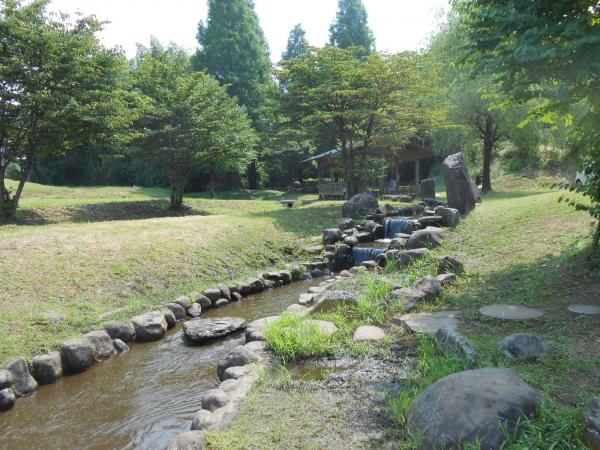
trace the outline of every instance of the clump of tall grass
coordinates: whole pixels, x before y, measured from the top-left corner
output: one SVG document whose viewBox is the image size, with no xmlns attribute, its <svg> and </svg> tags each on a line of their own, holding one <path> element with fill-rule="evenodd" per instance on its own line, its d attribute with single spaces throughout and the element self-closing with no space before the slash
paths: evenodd
<svg viewBox="0 0 600 450">
<path fill-rule="evenodd" d="M 268 324 L 265 330 L 265 336 L 268 346 L 278 355 L 283 359 L 284 363 L 304 357 L 317 356 L 322 356 L 330 353 L 330 337 L 322 331 L 318 324 L 302 316 L 290 314 L 283 314 L 280 318 Z"/>
</svg>

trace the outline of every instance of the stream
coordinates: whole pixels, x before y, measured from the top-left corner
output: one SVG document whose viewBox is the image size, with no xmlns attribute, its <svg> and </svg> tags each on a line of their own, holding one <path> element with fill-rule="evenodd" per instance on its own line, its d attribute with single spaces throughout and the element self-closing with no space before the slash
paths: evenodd
<svg viewBox="0 0 600 450">
<path fill-rule="evenodd" d="M 203 346 L 189 346 L 184 343 L 181 322 L 160 342 L 131 344 L 131 351 L 93 366 L 82 374 L 62 378 L 57 384 L 42 386 L 35 394 L 17 401 L 13 409 L 0 415 L 0 449 L 64 450 L 83 449 L 148 449 L 165 450 L 176 435 L 188 431 L 194 414 L 200 409 L 203 394 L 219 383 L 216 373 L 217 364 L 233 347 L 244 343 L 243 333 Z M 244 318 L 249 321 L 281 313 L 286 307 L 297 302 L 299 295 L 322 280 L 298 282 L 248 297 L 239 302 L 233 302 L 221 309 L 211 309 L 202 314 L 202 318 L 227 316 Z"/>
</svg>

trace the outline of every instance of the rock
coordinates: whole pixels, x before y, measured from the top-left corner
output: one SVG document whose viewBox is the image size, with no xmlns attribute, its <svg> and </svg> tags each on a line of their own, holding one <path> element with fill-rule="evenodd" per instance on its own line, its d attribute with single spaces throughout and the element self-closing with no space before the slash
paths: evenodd
<svg viewBox="0 0 600 450">
<path fill-rule="evenodd" d="M 398 288 L 400 289 L 395 289 L 389 294 L 390 299 L 402 301 L 404 304 L 404 311 L 408 312 L 414 308 L 417 304 L 425 300 L 426 296 L 424 292 L 414 289 L 410 288 Z"/>
<path fill-rule="evenodd" d="M 444 326 L 437 330 L 434 336 L 436 341 L 438 350 L 442 353 L 452 353 L 457 354 L 469 360 L 472 366 L 476 364 L 478 357 L 477 353 L 467 338 L 451 327 Z"/>
<path fill-rule="evenodd" d="M 345 244 L 351 247 L 358 245 L 359 241 L 357 237 L 355 236 L 348 236 L 343 239 L 344 244 Z"/>
<path fill-rule="evenodd" d="M 225 358 L 218 363 L 217 368 L 217 373 L 220 380 L 223 380 L 224 374 L 227 369 L 231 367 L 244 366 L 260 361 L 261 357 L 258 353 L 245 346 L 238 346 L 228 353 Z"/>
<path fill-rule="evenodd" d="M 447 273 L 436 276 L 436 278 L 443 288 L 444 287 L 445 287 L 452 284 L 457 280 L 457 276 L 455 274 L 451 273 Z"/>
<path fill-rule="evenodd" d="M 456 274 L 460 274 L 464 272 L 464 267 L 462 262 L 456 257 L 450 256 L 446 256 L 438 259 L 437 270 L 438 274 L 452 273 Z"/>
<path fill-rule="evenodd" d="M 241 301 L 243 298 L 242 294 L 241 294 L 238 292 L 232 292 L 232 301 Z"/>
<path fill-rule="evenodd" d="M 204 435 L 202 431 L 193 430 L 193 431 L 186 432 L 179 435 L 172 441 L 167 450 L 200 450 L 204 448 Z"/>
<path fill-rule="evenodd" d="M 434 209 L 435 214 L 441 216 L 443 220 L 444 225 L 448 227 L 456 227 L 460 222 L 460 213 L 458 209 L 445 207 L 443 206 L 439 206 Z"/>
<path fill-rule="evenodd" d="M 447 201 L 448 207 L 457 209 L 461 214 L 466 214 L 474 208 L 479 196 L 477 187 L 471 182 L 465 160 L 462 153 L 457 153 L 447 157 L 443 163 L 443 168 L 447 197 Z"/>
<path fill-rule="evenodd" d="M 435 181 L 432 179 L 423 179 L 422 181 L 421 179 L 420 192 L 420 196 L 423 198 L 435 198 L 436 194 L 435 189 Z"/>
<path fill-rule="evenodd" d="M 264 278 L 267 280 L 274 281 L 278 281 L 280 280 L 280 276 L 279 272 L 269 272 L 265 274 Z"/>
<path fill-rule="evenodd" d="M 259 278 L 249 278 L 248 282 L 250 289 L 250 293 L 253 294 L 262 292 L 264 289 L 264 285 L 263 281 Z"/>
<path fill-rule="evenodd" d="M 119 322 L 115 321 L 105 323 L 103 328 L 109 336 L 113 339 L 120 339 L 126 342 L 132 341 L 135 336 L 135 331 L 133 325 L 130 323 Z"/>
<path fill-rule="evenodd" d="M 423 257 L 430 251 L 426 248 L 420 248 L 418 249 L 401 251 L 397 251 L 394 258 L 398 267 L 401 268 L 409 265 L 415 260 L 421 259 Z M 390 258 L 389 251 L 388 252 L 388 258 Z"/>
<path fill-rule="evenodd" d="M 94 349 L 94 355 L 95 359 L 99 361 L 107 359 L 115 355 L 115 350 L 113 346 L 111 338 L 106 331 L 102 330 L 96 330 L 98 331 L 93 331 L 86 334 L 84 336 L 92 345 Z"/>
<path fill-rule="evenodd" d="M 349 269 L 349 272 L 352 274 L 360 274 L 368 272 L 366 271 L 368 270 L 364 267 L 360 266 L 354 266 Z"/>
<path fill-rule="evenodd" d="M 164 314 L 157 311 L 153 311 L 133 317 L 131 321 L 135 331 L 137 341 L 152 341 L 161 339 L 165 336 L 167 328 L 167 321 Z"/>
<path fill-rule="evenodd" d="M 221 290 L 217 288 L 209 288 L 211 289 L 206 289 L 204 292 L 204 296 L 208 298 L 211 302 L 213 304 L 218 300 L 221 298 Z"/>
<path fill-rule="evenodd" d="M 364 267 L 371 271 L 375 270 L 378 266 L 376 262 L 372 260 L 368 260 L 370 261 L 364 261 L 360 264 Z"/>
<path fill-rule="evenodd" d="M 13 379 L 12 387 L 17 397 L 25 396 L 32 393 L 37 390 L 38 384 L 35 379 L 31 376 L 27 362 L 24 358 L 20 357 L 7 364 L 6 369 L 11 372 Z"/>
<path fill-rule="evenodd" d="M 600 315 L 600 306 L 580 304 L 570 305 L 567 308 L 570 313 L 577 315 Z"/>
<path fill-rule="evenodd" d="M 51 353 L 37 355 L 32 358 L 32 362 L 31 364 L 33 376 L 39 384 L 51 384 L 57 382 L 63 374 L 61 356 L 59 352 L 49 352 Z"/>
<path fill-rule="evenodd" d="M 343 244 L 337 246 L 335 252 L 333 262 L 333 267 L 334 271 L 340 271 L 345 270 L 351 268 L 353 264 L 353 260 L 352 249 L 349 245 Z"/>
<path fill-rule="evenodd" d="M 82 338 L 76 338 L 64 342 L 61 352 L 63 370 L 68 373 L 80 373 L 88 369 L 95 361 L 95 350 L 92 344 L 88 339 Z"/>
<path fill-rule="evenodd" d="M 229 302 L 228 300 L 223 298 L 224 299 L 221 299 L 217 300 L 214 304 L 215 307 L 218 308 L 226 306 Z"/>
<path fill-rule="evenodd" d="M 289 306 L 286 310 L 287 313 L 298 315 L 304 315 L 308 313 L 309 311 L 308 307 L 298 304 L 294 304 Z"/>
<path fill-rule="evenodd" d="M 184 307 L 177 303 L 168 303 L 164 306 L 174 314 L 176 320 L 179 321 L 184 320 L 187 316 L 186 311 Z"/>
<path fill-rule="evenodd" d="M 212 304 L 211 300 L 207 297 L 204 295 L 196 291 L 191 293 L 191 296 L 195 303 L 199 304 L 201 306 L 202 310 L 209 309 Z"/>
<path fill-rule="evenodd" d="M 407 247 L 408 239 L 400 238 L 395 238 L 390 241 L 389 248 L 392 249 L 403 250 Z"/>
<path fill-rule="evenodd" d="M 323 313 L 332 311 L 341 306 L 358 306 L 358 297 L 354 292 L 339 290 L 329 290 L 317 296 L 311 309 L 311 313 Z"/>
<path fill-rule="evenodd" d="M 223 381 L 230 379 L 236 380 L 251 373 L 251 366 L 245 365 L 247 366 L 235 366 L 227 368 L 224 372 Z"/>
<path fill-rule="evenodd" d="M 600 450 L 600 397 L 595 397 L 591 402 L 583 417 L 583 421 L 585 429 L 585 436 L 590 445 L 592 450 Z"/>
<path fill-rule="evenodd" d="M 4 389 L 11 386 L 13 384 L 14 380 L 14 375 L 8 370 L 4 369 L 0 369 L 0 390 Z"/>
<path fill-rule="evenodd" d="M 245 336 L 246 342 L 263 341 L 265 340 L 264 331 L 266 327 L 269 323 L 279 319 L 279 316 L 270 316 L 260 319 L 256 320 L 250 323 L 246 329 Z"/>
<path fill-rule="evenodd" d="M 13 407 L 16 400 L 15 394 L 12 388 L 5 388 L 0 390 L 0 411 L 7 411 Z"/>
<path fill-rule="evenodd" d="M 66 317 L 64 314 L 54 311 L 48 311 L 41 314 L 42 322 L 42 323 L 47 324 L 49 324 L 56 327 L 60 325 L 65 321 Z"/>
<path fill-rule="evenodd" d="M 441 284 L 435 277 L 427 276 L 415 282 L 412 287 L 414 289 L 425 293 L 425 299 L 429 301 L 433 301 L 441 294 L 442 288 Z"/>
<path fill-rule="evenodd" d="M 380 223 L 376 222 L 372 220 L 368 220 L 363 223 L 362 229 L 367 232 L 371 235 L 371 240 L 379 239 L 384 237 L 385 231 L 384 226 Z"/>
<path fill-rule="evenodd" d="M 342 217 L 355 218 L 366 216 L 375 212 L 379 206 L 377 199 L 371 193 L 361 193 L 351 197 L 348 201 L 346 201 L 342 207 Z"/>
<path fill-rule="evenodd" d="M 357 223 L 354 219 L 350 218 L 342 218 L 338 220 L 337 224 L 338 228 L 342 231 L 345 231 L 356 227 Z"/>
<path fill-rule="evenodd" d="M 191 430 L 205 430 L 210 429 L 217 425 L 219 421 L 212 412 L 202 409 L 196 413 L 192 421 Z"/>
<path fill-rule="evenodd" d="M 540 355 L 551 353 L 551 348 L 549 344 L 535 335 L 526 333 L 518 333 L 506 337 L 498 342 L 498 348 L 504 351 L 505 355 L 510 359 L 529 360 L 536 360 Z"/>
<path fill-rule="evenodd" d="M 222 390 L 218 389 L 212 389 L 214 390 L 207 391 L 203 397 L 202 402 L 202 409 L 212 412 L 228 404 L 230 400 L 227 396 Z"/>
<path fill-rule="evenodd" d="M 202 306 L 197 303 L 193 304 L 187 308 L 186 312 L 187 316 L 191 317 L 192 318 L 196 318 L 200 316 L 202 312 L 202 308 L 200 307 Z"/>
<path fill-rule="evenodd" d="M 543 312 L 537 309 L 515 304 L 493 304 L 481 308 L 479 310 L 482 315 L 493 318 L 504 320 L 529 320 L 538 318 L 542 316 Z"/>
<path fill-rule="evenodd" d="M 411 235 L 406 233 L 396 233 L 393 238 L 396 239 L 403 239 L 407 240 L 409 239 Z"/>
<path fill-rule="evenodd" d="M 310 304 L 313 302 L 314 298 L 314 294 L 305 293 L 300 295 L 298 303 L 301 305 L 305 306 Z"/>
<path fill-rule="evenodd" d="M 175 326 L 177 321 L 175 316 L 173 312 L 170 310 L 165 308 L 162 312 L 165 318 L 165 320 L 167 324 L 167 328 L 169 329 Z"/>
<path fill-rule="evenodd" d="M 194 303 L 194 301 L 191 297 L 187 296 L 180 296 L 175 299 L 173 303 L 179 304 L 181 306 L 185 309 L 186 309 Z"/>
<path fill-rule="evenodd" d="M 292 274 L 290 271 L 286 270 L 282 270 L 281 272 L 280 270 L 280 276 L 281 280 L 284 284 L 290 284 L 293 280 Z"/>
<path fill-rule="evenodd" d="M 183 328 L 185 337 L 190 341 L 196 343 L 202 343 L 234 333 L 246 329 L 247 323 L 245 320 L 240 318 L 220 317 L 221 318 L 201 319 L 194 319 L 184 323 Z"/>
<path fill-rule="evenodd" d="M 438 248 L 441 244 L 441 238 L 440 234 L 434 231 L 428 230 L 419 230 L 414 232 L 408 240 L 406 245 L 406 249 L 411 250 L 425 248 Z"/>
<path fill-rule="evenodd" d="M 224 298 L 230 301 L 231 299 L 231 291 L 227 285 L 223 284 L 219 284 L 219 286 L 218 287 L 221 293 L 221 298 Z"/>
<path fill-rule="evenodd" d="M 113 346 L 116 352 L 120 354 L 120 353 L 124 353 L 130 351 L 129 347 L 125 342 L 120 339 L 114 339 L 113 342 Z"/>
<path fill-rule="evenodd" d="M 316 324 L 321 331 L 321 332 L 327 336 L 330 336 L 334 334 L 338 331 L 338 329 L 332 322 L 321 320 L 306 320 L 305 322 L 309 324 Z"/>
<path fill-rule="evenodd" d="M 303 277 L 303 270 L 299 267 L 293 267 L 290 272 L 291 272 L 292 277 L 292 281 L 300 281 Z"/>
<path fill-rule="evenodd" d="M 346 278 L 348 278 L 352 276 L 352 275 L 349 271 L 345 270 L 344 270 L 340 272 L 340 276 Z"/>
<path fill-rule="evenodd" d="M 333 228 L 329 229 L 325 229 L 323 232 L 323 241 L 324 245 L 329 245 L 334 244 L 342 239 L 342 232 L 337 228 Z"/>
<path fill-rule="evenodd" d="M 353 339 L 354 342 L 360 342 L 379 341 L 385 338 L 385 333 L 381 328 L 374 326 L 361 326 L 357 328 L 354 334 Z"/>
<path fill-rule="evenodd" d="M 380 267 L 386 267 L 388 260 L 387 254 L 386 253 L 382 253 L 378 255 L 377 254 L 376 264 Z"/>
<path fill-rule="evenodd" d="M 437 312 L 425 312 L 421 313 L 405 314 L 392 318 L 392 323 L 399 326 L 412 333 L 423 333 L 433 336 L 440 328 L 447 327 L 451 329 L 457 329 L 457 319 L 458 311 L 439 311 Z"/>
<path fill-rule="evenodd" d="M 440 379 L 424 391 L 421 396 L 411 407 L 407 416 L 407 425 L 411 434 L 423 438 L 420 448 L 425 449 L 444 448 L 442 449 L 458 448 L 456 444 L 461 443 L 460 448 L 465 444 L 478 444 L 483 449 L 499 449 L 506 439 L 505 431 L 510 436 L 514 435 L 518 424 L 522 422 L 522 416 L 535 417 L 537 406 L 542 402 L 542 393 L 525 383 L 518 375 L 507 369 L 484 368 L 456 373 Z"/>
</svg>

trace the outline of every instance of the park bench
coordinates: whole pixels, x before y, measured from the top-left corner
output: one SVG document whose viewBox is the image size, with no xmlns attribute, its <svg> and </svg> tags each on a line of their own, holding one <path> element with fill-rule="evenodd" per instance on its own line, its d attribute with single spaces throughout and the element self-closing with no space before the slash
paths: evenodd
<svg viewBox="0 0 600 450">
<path fill-rule="evenodd" d="M 335 183 L 328 183 L 326 184 L 319 184 L 318 189 L 319 187 L 319 199 L 326 200 L 340 200 L 345 198 L 345 188 L 343 185 Z"/>
</svg>

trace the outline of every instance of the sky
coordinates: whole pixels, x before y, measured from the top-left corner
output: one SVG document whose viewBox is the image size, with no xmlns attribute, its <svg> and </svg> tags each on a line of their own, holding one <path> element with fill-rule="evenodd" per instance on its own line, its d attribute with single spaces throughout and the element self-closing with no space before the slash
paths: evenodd
<svg viewBox="0 0 600 450">
<path fill-rule="evenodd" d="M 102 42 L 108 46 L 121 46 L 129 58 L 135 55 L 136 43 L 148 44 L 151 36 L 155 36 L 164 44 L 174 42 L 191 52 L 197 49 L 196 35 L 198 22 L 207 16 L 207 0 L 53 0 L 49 9 L 56 12 L 94 14 L 98 19 L 110 22 L 101 33 Z M 375 34 L 377 50 L 393 52 L 422 49 L 426 44 L 427 39 L 436 28 L 440 20 L 440 12 L 449 9 L 448 0 L 363 0 L 369 14 L 369 24 Z M 255 0 L 256 10 L 270 48 L 272 60 L 277 62 L 285 49 L 289 33 L 295 24 L 301 23 L 305 30 L 310 45 L 321 46 L 328 42 L 330 25 L 335 17 L 338 0 Z"/>
</svg>

